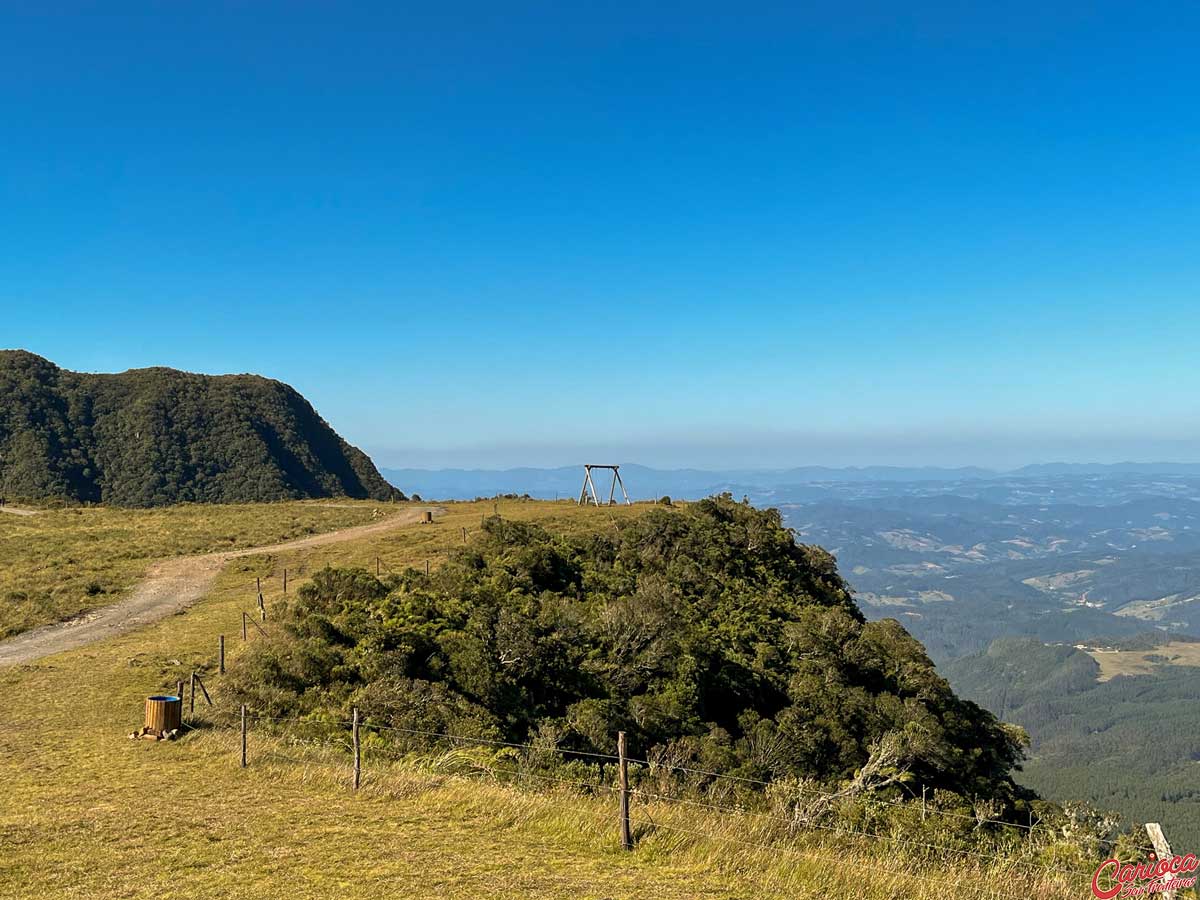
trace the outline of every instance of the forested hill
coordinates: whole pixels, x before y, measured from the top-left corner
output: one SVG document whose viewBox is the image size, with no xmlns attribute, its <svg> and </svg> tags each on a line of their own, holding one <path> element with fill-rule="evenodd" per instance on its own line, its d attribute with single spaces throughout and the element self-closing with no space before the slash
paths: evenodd
<svg viewBox="0 0 1200 900">
<path fill-rule="evenodd" d="M 323 569 L 274 615 L 280 627 L 238 660 L 225 683 L 226 698 L 272 716 L 307 716 L 333 722 L 353 704 L 374 721 L 405 735 L 453 734 L 516 744 L 543 742 L 592 758 L 608 752 L 613 735 L 626 730 L 633 754 L 736 777 L 746 784 L 788 782 L 807 803 L 816 789 L 842 790 L 841 799 L 882 792 L 897 800 L 929 787 L 948 805 L 988 797 L 996 813 L 1028 816 L 1028 797 L 1009 776 L 1021 755 L 1024 734 L 953 694 L 916 641 L 894 620 L 865 622 L 825 550 L 796 544 L 775 510 L 759 510 L 724 495 L 676 509 L 658 507 L 595 532 L 569 538 L 532 523 L 489 517 L 471 542 L 430 574 L 413 569 L 382 580 L 361 569 Z"/>
<path fill-rule="evenodd" d="M 1162 635 L 1118 643 L 1129 651 L 1106 650 L 1092 654 L 1070 646 L 1048 646 L 1037 640 L 1014 638 L 994 641 L 985 652 L 950 662 L 942 670 L 958 692 L 1006 720 L 1026 728 L 1032 739 L 1032 753 L 1019 780 L 1047 798 L 1084 800 L 1103 809 L 1114 810 L 1132 820 L 1159 821 L 1180 845 L 1195 846 L 1200 842 L 1200 793 L 1196 789 L 1196 768 L 1200 755 L 1200 710 L 1194 700 L 1200 693 L 1200 675 L 1190 643 Z"/>
<path fill-rule="evenodd" d="M 113 374 L 84 374 L 64 370 L 35 354 L 19 351 L 0 351 L 0 493 L 15 498 L 102 502 L 130 506 L 153 506 L 184 502 L 238 502 L 342 496 L 383 500 L 403 496 L 383 479 L 367 456 L 341 438 L 299 393 L 285 384 L 255 375 L 206 376 L 159 367 Z"/>
</svg>

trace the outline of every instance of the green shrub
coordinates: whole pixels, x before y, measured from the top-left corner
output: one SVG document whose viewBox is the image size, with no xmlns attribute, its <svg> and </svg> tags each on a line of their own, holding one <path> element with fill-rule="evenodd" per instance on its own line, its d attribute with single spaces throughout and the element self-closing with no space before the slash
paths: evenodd
<svg viewBox="0 0 1200 900">
<path fill-rule="evenodd" d="M 284 615 L 282 633 L 253 647 L 234 667 L 231 697 L 284 714 L 361 706 L 372 722 L 391 727 L 525 743 L 547 739 L 563 750 L 611 754 L 616 730 L 626 730 L 634 757 L 764 782 L 795 777 L 832 787 L 862 776 L 882 741 L 894 755 L 863 788 L 868 792 L 926 787 L 964 797 L 993 797 L 1002 811 L 1011 811 L 1028 796 L 1009 777 L 1023 750 L 1022 735 L 979 707 L 956 697 L 915 640 L 896 621 L 865 622 L 826 551 L 796 543 L 775 510 L 761 511 L 724 495 L 674 510 L 657 507 L 608 531 L 571 539 L 552 535 L 537 525 L 490 517 L 474 540 L 429 576 L 412 569 L 385 582 L 358 568 L 318 571 Z M 702 788 L 712 778 L 698 775 L 692 787 Z"/>
</svg>

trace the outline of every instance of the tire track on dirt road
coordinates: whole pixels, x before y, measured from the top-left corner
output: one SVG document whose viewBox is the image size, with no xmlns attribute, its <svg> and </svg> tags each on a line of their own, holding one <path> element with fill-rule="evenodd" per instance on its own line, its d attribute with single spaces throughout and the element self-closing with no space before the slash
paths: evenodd
<svg viewBox="0 0 1200 900">
<path fill-rule="evenodd" d="M 35 515 L 40 511 L 33 509 L 28 509 L 10 506 L 5 504 L 0 506 L 0 513 L 4 513 L 26 517 Z"/>
</svg>

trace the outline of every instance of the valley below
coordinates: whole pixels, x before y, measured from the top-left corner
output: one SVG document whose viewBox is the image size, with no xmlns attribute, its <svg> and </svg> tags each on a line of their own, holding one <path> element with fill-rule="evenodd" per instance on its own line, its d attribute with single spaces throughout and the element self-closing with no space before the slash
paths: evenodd
<svg viewBox="0 0 1200 900">
<path fill-rule="evenodd" d="M 1086 473 L 921 482 L 826 484 L 815 499 L 811 484 L 794 493 L 783 487 L 770 492 L 801 541 L 817 543 L 833 552 L 868 618 L 896 618 L 920 640 L 957 691 L 1028 731 L 1033 745 L 1019 780 L 1053 799 L 1081 798 L 1134 819 L 1157 819 L 1186 846 L 1200 845 L 1200 793 L 1194 789 L 1200 764 L 1200 720 L 1194 703 L 1200 689 L 1200 483 L 1194 475 L 1162 473 Z"/>
</svg>

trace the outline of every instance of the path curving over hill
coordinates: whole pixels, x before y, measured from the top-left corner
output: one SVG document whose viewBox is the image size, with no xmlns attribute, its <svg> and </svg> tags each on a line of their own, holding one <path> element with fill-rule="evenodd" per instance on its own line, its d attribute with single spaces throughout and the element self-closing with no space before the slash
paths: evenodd
<svg viewBox="0 0 1200 900">
<path fill-rule="evenodd" d="M 51 654 L 81 647 L 152 623 L 186 608 L 205 596 L 228 561 L 247 556 L 312 548 L 358 539 L 418 522 L 425 509 L 412 509 L 380 521 L 271 545 L 168 559 L 154 564 L 128 597 L 114 605 L 94 610 L 74 619 L 37 628 L 0 642 L 0 667 L 31 663 Z M 445 510 L 433 508 L 434 515 L 440 515 Z"/>
</svg>

